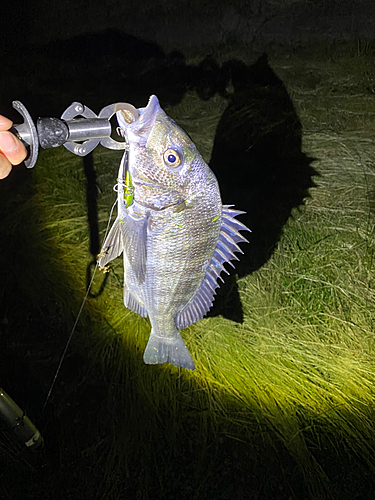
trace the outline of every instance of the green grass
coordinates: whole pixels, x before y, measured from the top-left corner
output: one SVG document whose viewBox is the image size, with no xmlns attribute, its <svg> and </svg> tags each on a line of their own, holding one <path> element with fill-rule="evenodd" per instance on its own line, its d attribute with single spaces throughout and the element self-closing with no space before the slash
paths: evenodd
<svg viewBox="0 0 375 500">
<path fill-rule="evenodd" d="M 374 295 L 374 146 L 370 139 L 373 126 L 370 119 L 375 111 L 365 92 L 359 90 L 352 96 L 352 78 L 363 91 L 360 75 L 354 72 L 360 63 L 355 59 L 352 74 L 346 67 L 349 92 L 332 102 L 332 81 L 338 81 L 337 71 L 344 66 L 341 60 L 334 66 L 311 61 L 311 71 L 318 66 L 319 84 L 299 72 L 299 64 L 275 60 L 273 66 L 290 88 L 305 128 L 303 151 L 318 159 L 314 165 L 321 175 L 305 206 L 295 211 L 286 226 L 277 250 L 263 268 L 238 282 L 244 317 L 242 325 L 221 317 L 207 318 L 181 332 L 196 364 L 195 373 L 169 366 L 144 366 L 142 356 L 150 330 L 148 321 L 125 309 L 122 300 L 122 258 L 114 261 L 105 292 L 96 299 L 88 299 L 74 342 L 75 348 L 101 364 L 110 381 L 112 408 L 133 419 L 132 436 L 128 431 L 129 421 L 114 416 L 113 438 L 105 462 L 104 492 L 117 498 L 117 476 L 128 473 L 138 447 L 139 489 L 146 499 L 150 475 L 145 462 L 153 459 L 163 491 L 168 467 L 182 442 L 191 441 L 197 449 L 198 467 L 204 482 L 204 462 L 211 437 L 221 435 L 250 444 L 256 437 L 271 446 L 285 448 L 302 472 L 311 498 L 334 494 L 330 488 L 331 467 L 324 460 L 324 450 L 343 450 L 365 462 L 372 474 L 374 467 L 373 453 L 375 442 L 374 415 L 375 376 Z M 34 240 L 28 241 L 29 269 L 23 276 L 25 288 L 36 287 L 39 303 L 52 292 L 65 305 L 67 330 L 85 294 L 86 267 L 90 260 L 85 201 L 85 179 L 79 159 L 62 150 L 43 152 L 34 173 L 35 192 L 18 217 L 26 217 L 30 210 L 37 216 L 30 230 Z M 219 98 L 204 104 L 189 93 L 182 103 L 168 112 L 190 133 L 208 160 L 215 128 L 226 102 Z M 102 238 L 115 195 L 112 190 L 121 154 L 98 149 L 94 154 L 99 190 L 99 221 Z M 166 451 L 159 464 L 154 456 L 155 435 L 159 432 Z M 103 276 L 98 271 L 92 288 L 98 289 Z M 38 281 L 36 270 L 43 276 L 42 285 Z M 189 115 L 189 106 L 196 111 Z"/>
</svg>

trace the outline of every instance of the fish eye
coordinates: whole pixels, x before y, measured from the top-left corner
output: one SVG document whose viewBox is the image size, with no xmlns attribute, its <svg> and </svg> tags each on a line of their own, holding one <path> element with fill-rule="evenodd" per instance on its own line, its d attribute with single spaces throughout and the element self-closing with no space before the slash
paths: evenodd
<svg viewBox="0 0 375 500">
<path fill-rule="evenodd" d="M 163 155 L 164 161 L 168 166 L 174 168 L 178 167 L 181 163 L 181 157 L 179 153 L 175 150 L 173 149 L 169 149 L 165 151 Z"/>
</svg>

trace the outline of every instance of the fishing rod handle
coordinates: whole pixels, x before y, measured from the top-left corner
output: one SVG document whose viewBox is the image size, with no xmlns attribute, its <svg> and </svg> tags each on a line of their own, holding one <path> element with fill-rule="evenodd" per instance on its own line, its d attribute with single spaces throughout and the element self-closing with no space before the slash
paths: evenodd
<svg viewBox="0 0 375 500">
<path fill-rule="evenodd" d="M 40 447 L 43 443 L 43 439 L 39 431 L 27 416 L 25 412 L 18 406 L 4 390 L 0 388 L 0 417 L 9 429 L 13 431 L 19 441 L 26 445 L 30 449 L 34 450 Z"/>
</svg>

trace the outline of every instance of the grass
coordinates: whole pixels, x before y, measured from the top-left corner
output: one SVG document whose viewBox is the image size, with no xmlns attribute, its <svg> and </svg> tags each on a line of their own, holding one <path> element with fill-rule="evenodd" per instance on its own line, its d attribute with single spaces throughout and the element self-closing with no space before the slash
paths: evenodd
<svg viewBox="0 0 375 500">
<path fill-rule="evenodd" d="M 121 498 L 125 477 L 137 478 L 137 498 L 147 498 L 157 491 L 174 493 L 167 476 L 173 478 L 173 460 L 180 460 L 197 479 L 189 498 L 204 498 L 205 484 L 216 462 L 205 462 L 213 449 L 219 449 L 222 435 L 229 450 L 235 441 L 258 450 L 250 456 L 259 458 L 262 446 L 289 457 L 303 475 L 306 492 L 311 498 L 345 498 L 345 491 L 351 491 L 351 498 L 365 498 L 364 490 L 357 489 L 362 474 L 373 474 L 375 369 L 374 346 L 374 194 L 375 190 L 373 134 L 375 105 L 365 89 L 372 70 L 364 57 L 334 61 L 276 59 L 270 63 L 288 87 L 304 126 L 303 151 L 318 159 L 314 165 L 321 174 L 305 205 L 292 213 L 276 251 L 261 269 L 237 281 L 245 320 L 239 325 L 221 316 L 206 318 L 181 332 L 197 366 L 193 373 L 170 366 L 144 366 L 142 356 L 150 330 L 148 322 L 124 308 L 122 301 L 122 260 L 115 261 L 103 294 L 88 301 L 74 341 L 75 349 L 102 366 L 109 388 L 107 405 L 114 423 L 109 437 L 102 455 L 104 470 L 100 492 L 102 498 Z M 86 217 L 85 180 L 79 159 L 62 150 L 44 151 L 33 174 L 35 193 L 18 212 L 18 221 L 35 214 L 28 230 L 34 239 L 23 243 L 29 260 L 22 277 L 23 287 L 36 290 L 37 304 L 48 303 L 51 292 L 64 307 L 67 332 L 85 294 L 87 265 L 91 261 Z M 215 128 L 226 102 L 218 96 L 203 104 L 192 92 L 180 104 L 167 110 L 192 136 L 205 158 L 209 159 Z M 98 217 L 102 237 L 115 196 L 113 191 L 120 154 L 97 149 L 94 158 L 99 190 Z M 349 486 L 332 463 L 343 463 L 347 474 L 353 461 L 363 465 Z M 103 274 L 97 273 L 92 288 L 99 289 Z M 15 235 L 22 229 L 20 221 L 11 230 Z M 18 265 L 24 269 L 24 256 L 20 253 Z M 295 489 L 289 498 L 302 498 Z M 195 465 L 183 461 L 194 455 Z"/>
</svg>

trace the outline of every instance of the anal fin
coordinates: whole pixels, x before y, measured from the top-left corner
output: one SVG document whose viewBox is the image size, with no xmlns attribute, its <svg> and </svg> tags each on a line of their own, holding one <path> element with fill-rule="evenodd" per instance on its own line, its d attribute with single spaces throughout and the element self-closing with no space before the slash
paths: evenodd
<svg viewBox="0 0 375 500">
<path fill-rule="evenodd" d="M 147 311 L 145 307 L 141 304 L 140 303 L 138 299 L 134 297 L 134 296 L 125 285 L 124 287 L 124 305 L 129 309 L 143 317 L 147 317 Z"/>
</svg>

